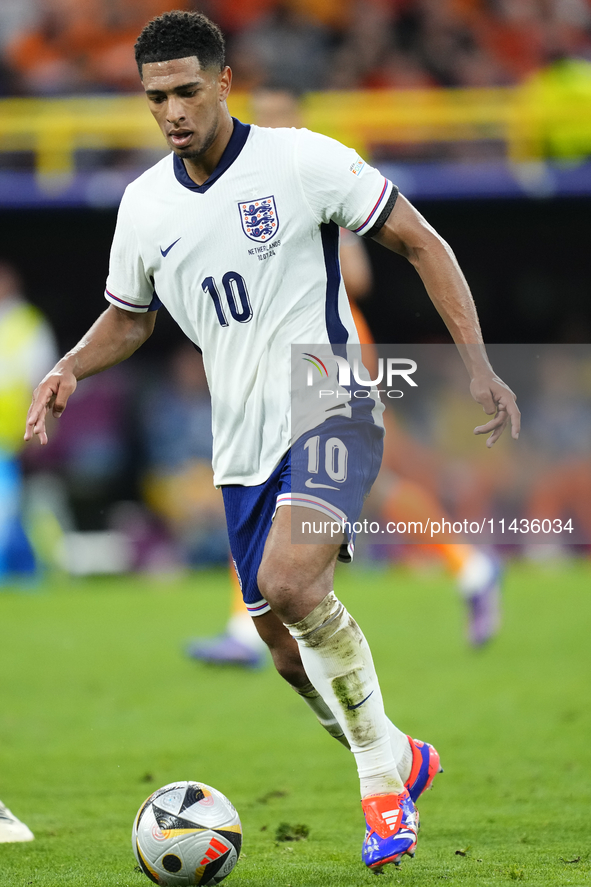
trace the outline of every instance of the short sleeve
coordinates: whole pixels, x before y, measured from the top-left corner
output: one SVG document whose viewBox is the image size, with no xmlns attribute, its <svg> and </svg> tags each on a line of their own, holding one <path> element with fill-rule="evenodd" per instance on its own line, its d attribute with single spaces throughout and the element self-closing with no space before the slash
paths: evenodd
<svg viewBox="0 0 591 887">
<path fill-rule="evenodd" d="M 377 170 L 365 162 L 355 151 L 330 138 L 305 130 L 299 130 L 296 161 L 304 194 L 314 216 L 320 224 L 333 222 L 362 236 L 374 236 L 381 228 L 391 212 L 399 190 Z"/>
<path fill-rule="evenodd" d="M 106 285 L 105 296 L 108 301 L 117 306 L 133 312 L 145 312 L 160 306 L 154 291 L 153 283 L 146 273 L 141 255 L 137 233 L 129 210 L 126 192 L 121 200 L 110 256 L 109 272 Z"/>
</svg>

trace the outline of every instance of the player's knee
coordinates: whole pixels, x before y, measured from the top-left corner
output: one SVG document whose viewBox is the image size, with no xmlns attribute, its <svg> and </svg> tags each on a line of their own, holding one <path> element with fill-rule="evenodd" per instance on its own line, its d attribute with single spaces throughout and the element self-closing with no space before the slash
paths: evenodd
<svg viewBox="0 0 591 887">
<path fill-rule="evenodd" d="M 261 565 L 258 572 L 257 583 L 262 594 L 272 608 L 280 617 L 283 610 L 299 591 L 298 582 L 292 571 L 286 570 L 281 563 L 276 562 L 275 559 L 269 559 Z"/>
</svg>

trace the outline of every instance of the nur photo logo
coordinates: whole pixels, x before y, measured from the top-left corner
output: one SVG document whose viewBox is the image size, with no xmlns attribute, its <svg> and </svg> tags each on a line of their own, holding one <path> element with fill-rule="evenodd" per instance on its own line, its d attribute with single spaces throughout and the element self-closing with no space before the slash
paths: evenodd
<svg viewBox="0 0 591 887">
<path fill-rule="evenodd" d="M 370 391 L 382 393 L 391 398 L 397 399 L 405 395 L 402 390 L 393 388 L 394 382 L 402 380 L 410 387 L 418 387 L 418 383 L 411 377 L 417 371 L 417 362 L 409 358 L 394 357 L 378 358 L 375 378 L 370 378 L 368 371 L 359 358 L 355 357 L 351 362 L 342 356 L 333 354 L 321 357 L 309 352 L 304 352 L 301 358 L 309 364 L 307 372 L 307 387 L 313 387 L 321 380 L 334 381 L 339 388 L 350 389 L 352 385 L 352 378 L 356 385 L 350 393 L 354 397 L 362 398 L 370 396 Z M 318 391 L 319 398 L 340 395 L 338 390 L 326 388 Z M 376 387 L 382 383 L 386 384 L 385 388 Z M 328 368 L 332 364 L 332 375 Z M 336 376 L 334 370 L 336 364 Z"/>
</svg>

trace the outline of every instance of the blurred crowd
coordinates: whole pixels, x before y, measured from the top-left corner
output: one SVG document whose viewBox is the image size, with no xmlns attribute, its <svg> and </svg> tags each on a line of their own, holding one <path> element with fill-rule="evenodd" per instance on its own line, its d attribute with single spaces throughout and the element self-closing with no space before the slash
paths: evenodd
<svg viewBox="0 0 591 887">
<path fill-rule="evenodd" d="M 236 87 L 247 89 L 266 87 L 288 89 L 296 93 L 324 89 L 452 87 L 482 87 L 514 84 L 561 58 L 591 59 L 591 0 L 202 0 L 180 0 L 174 5 L 157 0 L 2 0 L 0 7 L 0 95 L 54 95 L 135 91 L 139 89 L 132 48 L 138 33 L 148 19 L 170 8 L 199 9 L 219 23 L 228 40 L 228 61 L 234 70 Z"/>
</svg>

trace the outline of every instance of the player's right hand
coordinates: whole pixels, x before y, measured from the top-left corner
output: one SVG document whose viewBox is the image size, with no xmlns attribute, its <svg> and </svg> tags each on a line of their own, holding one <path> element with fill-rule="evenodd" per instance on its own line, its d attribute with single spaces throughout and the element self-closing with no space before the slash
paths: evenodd
<svg viewBox="0 0 591 887">
<path fill-rule="evenodd" d="M 58 364 L 41 382 L 34 391 L 32 402 L 27 415 L 24 441 L 30 441 L 36 434 L 41 445 L 46 445 L 48 441 L 46 426 L 46 415 L 51 410 L 53 416 L 57 418 L 63 413 L 69 398 L 76 388 L 77 382 L 75 375 L 69 370 Z"/>
<path fill-rule="evenodd" d="M 498 440 L 507 425 L 510 424 L 512 438 L 516 440 L 519 438 L 521 414 L 516 402 L 516 395 L 496 374 L 490 373 L 483 376 L 475 376 L 471 381 L 470 390 L 474 399 L 483 406 L 485 413 L 495 416 L 489 422 L 474 429 L 474 435 L 488 434 L 486 445 L 489 449 Z"/>
</svg>

